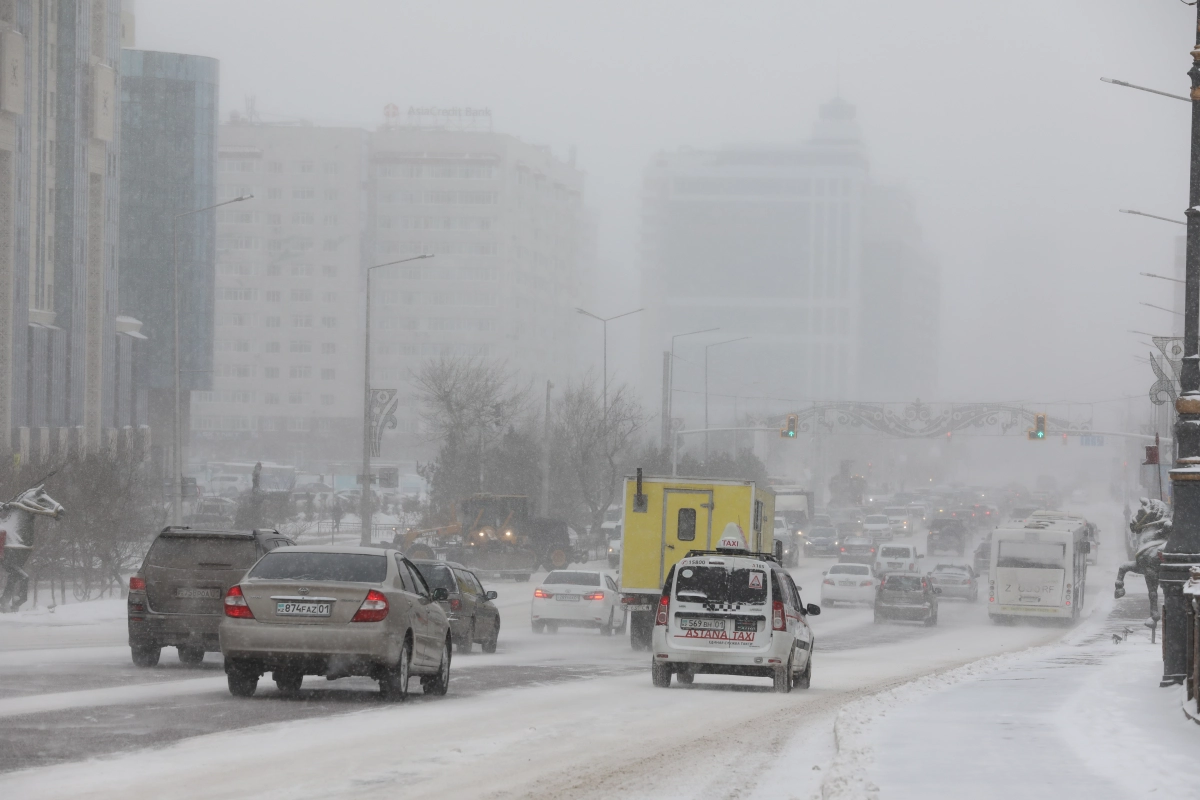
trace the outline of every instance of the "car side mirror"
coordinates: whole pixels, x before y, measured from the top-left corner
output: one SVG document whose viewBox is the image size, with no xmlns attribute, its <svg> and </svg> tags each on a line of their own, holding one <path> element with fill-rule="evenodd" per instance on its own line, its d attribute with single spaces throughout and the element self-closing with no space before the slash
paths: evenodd
<svg viewBox="0 0 1200 800">
<path fill-rule="evenodd" d="M 806 611 L 808 615 L 815 616 L 820 615 L 821 611 L 820 606 L 811 603 L 806 606 Z"/>
<path fill-rule="evenodd" d="M 432 590 L 432 600 L 439 602 L 448 600 L 448 590 L 441 587 L 439 587 Z"/>
<path fill-rule="evenodd" d="M 498 593 L 495 591 L 487 591 L 485 596 L 487 600 L 494 600 L 498 597 Z"/>
</svg>

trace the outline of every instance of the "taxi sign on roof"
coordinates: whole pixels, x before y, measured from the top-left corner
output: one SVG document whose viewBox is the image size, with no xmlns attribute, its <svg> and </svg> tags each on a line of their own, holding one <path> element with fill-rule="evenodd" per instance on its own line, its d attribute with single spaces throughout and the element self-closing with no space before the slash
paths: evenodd
<svg viewBox="0 0 1200 800">
<path fill-rule="evenodd" d="M 726 525 L 717 546 L 717 550 L 726 550 L 748 552 L 749 549 L 743 531 L 737 523 L 731 522 Z"/>
</svg>

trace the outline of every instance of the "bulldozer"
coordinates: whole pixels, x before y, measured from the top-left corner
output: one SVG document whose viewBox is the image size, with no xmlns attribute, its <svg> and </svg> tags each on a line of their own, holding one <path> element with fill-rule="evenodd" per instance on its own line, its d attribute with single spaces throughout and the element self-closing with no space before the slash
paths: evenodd
<svg viewBox="0 0 1200 800">
<path fill-rule="evenodd" d="M 528 496 L 479 493 L 469 496 L 452 507 L 450 521 L 447 525 L 426 529 L 410 529 L 393 541 L 407 557 L 417 559 L 442 559 L 460 563 L 480 573 L 496 577 L 527 581 L 537 569 L 563 569 L 574 560 L 566 521 L 530 516 Z"/>
</svg>

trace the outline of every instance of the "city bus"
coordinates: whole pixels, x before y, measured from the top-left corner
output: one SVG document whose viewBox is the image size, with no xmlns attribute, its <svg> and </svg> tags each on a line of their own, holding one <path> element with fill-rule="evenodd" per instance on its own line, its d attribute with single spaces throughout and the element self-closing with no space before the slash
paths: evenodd
<svg viewBox="0 0 1200 800">
<path fill-rule="evenodd" d="M 1087 558 L 1090 547 L 1088 522 L 1083 518 L 1052 511 L 1035 513 L 1024 520 L 1013 520 L 992 531 L 990 560 L 988 613 L 994 623 L 1011 623 L 1022 617 L 1059 619 L 1068 622 L 1077 618 L 1085 598 Z"/>
</svg>

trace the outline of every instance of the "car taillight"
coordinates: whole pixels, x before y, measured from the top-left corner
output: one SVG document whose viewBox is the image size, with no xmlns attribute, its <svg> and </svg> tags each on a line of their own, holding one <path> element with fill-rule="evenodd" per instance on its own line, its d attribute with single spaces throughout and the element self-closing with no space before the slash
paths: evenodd
<svg viewBox="0 0 1200 800">
<path fill-rule="evenodd" d="M 132 576 L 129 580 L 129 591 L 144 591 L 146 587 L 144 579 L 137 576 Z"/>
<path fill-rule="evenodd" d="M 871 548 L 870 551 L 872 554 L 876 552 L 875 548 Z"/>
<path fill-rule="evenodd" d="M 660 626 L 666 626 L 668 623 L 668 614 L 670 601 L 669 596 L 664 594 L 660 599 L 655 625 Z"/>
<path fill-rule="evenodd" d="M 777 600 L 773 602 L 772 631 L 786 631 L 784 607 L 781 601 Z"/>
<path fill-rule="evenodd" d="M 534 598 L 548 599 L 552 597 L 553 595 L 540 588 L 536 588 L 534 594 Z"/>
<path fill-rule="evenodd" d="M 831 579 L 827 578 L 823 580 L 823 584 L 828 585 L 835 585 L 835 581 Z"/>
<path fill-rule="evenodd" d="M 914 564 L 910 563 L 908 566 L 908 568 L 910 571 L 914 569 Z"/>
<path fill-rule="evenodd" d="M 840 550 L 841 552 L 845 552 L 846 550 L 846 548 L 845 547 L 841 547 Z"/>
<path fill-rule="evenodd" d="M 461 608 L 461 600 L 457 598 L 451 598 L 449 601 L 450 611 L 459 611 Z"/>
<path fill-rule="evenodd" d="M 603 592 L 595 592 L 583 596 L 585 600 L 599 601 L 604 599 L 604 595 Z"/>
<path fill-rule="evenodd" d="M 368 594 L 350 622 L 377 622 L 386 618 L 389 610 L 389 605 L 385 596 L 379 591 L 371 589 Z"/>
<path fill-rule="evenodd" d="M 246 619 L 254 619 L 254 615 L 249 607 L 241 589 L 239 585 L 234 585 L 227 593 L 224 599 L 224 612 L 226 616 L 230 617 Z"/>
<path fill-rule="evenodd" d="M 869 580 L 865 580 L 861 582 L 860 581 L 860 586 L 864 587 L 868 587 L 873 585 L 873 581 Z"/>
<path fill-rule="evenodd" d="M 970 582 L 969 579 L 964 579 L 961 581 L 961 585 L 969 585 Z"/>
</svg>

